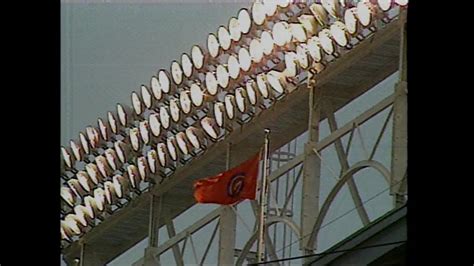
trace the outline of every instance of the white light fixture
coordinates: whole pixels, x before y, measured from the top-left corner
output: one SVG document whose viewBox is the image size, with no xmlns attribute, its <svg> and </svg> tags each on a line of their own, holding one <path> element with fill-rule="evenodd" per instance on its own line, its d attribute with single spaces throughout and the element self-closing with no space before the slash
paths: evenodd
<svg viewBox="0 0 474 266">
<path fill-rule="evenodd" d="M 359 20 L 362 26 L 365 27 L 369 26 L 371 24 L 373 17 L 374 12 L 375 14 L 375 8 L 370 2 L 362 1 L 357 4 L 357 8 L 356 13 Z"/>
<path fill-rule="evenodd" d="M 123 141 L 119 140 L 114 143 L 114 148 L 121 163 L 126 163 L 126 150 L 127 146 L 126 145 Z"/>
<path fill-rule="evenodd" d="M 240 67 L 243 71 L 247 71 L 250 69 L 251 65 L 251 58 L 249 52 L 245 47 L 241 47 L 239 50 L 238 56 L 238 60 Z"/>
<path fill-rule="evenodd" d="M 270 71 L 269 71 L 267 75 L 266 75 L 268 83 L 269 83 L 273 90 L 274 90 L 279 94 L 281 94 L 285 92 L 285 88 L 286 84 L 285 77 L 282 72 L 274 71 L 276 70 L 272 70 Z"/>
<path fill-rule="evenodd" d="M 89 154 L 90 150 L 89 148 L 89 144 L 87 139 L 85 135 L 82 132 L 80 133 L 79 134 L 81 145 L 83 149 L 86 154 Z"/>
<path fill-rule="evenodd" d="M 92 147 L 93 148 L 97 148 L 99 143 L 100 137 L 98 131 L 94 127 L 88 126 L 86 129 L 86 133 L 90 144 Z"/>
<path fill-rule="evenodd" d="M 346 26 L 347 31 L 351 34 L 355 34 L 357 32 L 358 28 L 357 8 L 350 8 L 346 10 L 344 14 L 344 22 Z"/>
<path fill-rule="evenodd" d="M 179 97 L 181 109 L 184 112 L 182 113 L 189 114 L 191 111 L 191 104 L 192 104 L 190 96 L 190 91 L 184 91 L 184 90 L 180 92 L 180 99 Z"/>
<path fill-rule="evenodd" d="M 221 102 L 215 102 L 214 105 L 214 114 L 215 120 L 218 126 L 221 127 L 223 126 L 224 122 L 224 116 L 225 108 L 223 103 Z"/>
<path fill-rule="evenodd" d="M 72 156 L 70 155 L 69 151 L 65 147 L 61 147 L 61 151 L 63 160 L 65 164 L 68 168 L 71 168 L 73 164 Z"/>
<path fill-rule="evenodd" d="M 168 129 L 170 125 L 170 116 L 166 107 L 162 106 L 161 108 L 160 106 L 160 110 L 159 114 L 160 118 L 160 122 L 161 126 L 165 129 Z"/>
<path fill-rule="evenodd" d="M 121 104 L 117 104 L 117 112 L 119 119 L 120 122 L 122 126 L 126 126 L 127 124 L 128 119 L 127 115 L 128 115 L 126 110 L 125 109 Z"/>
<path fill-rule="evenodd" d="M 161 125 L 160 121 L 159 114 L 153 113 L 154 114 L 150 114 L 149 119 L 149 123 L 151 130 L 152 134 L 156 137 L 157 137 L 160 135 L 161 131 Z"/>
<path fill-rule="evenodd" d="M 272 0 L 268 0 L 263 2 L 264 7 L 266 16 L 270 17 L 274 15 L 276 15 L 275 14 L 277 10 L 277 5 L 276 1 Z"/>
<path fill-rule="evenodd" d="M 255 1 L 252 6 L 251 12 L 252 14 L 253 22 L 257 25 L 261 25 L 265 22 L 266 14 L 266 10 L 264 4 L 259 1 Z"/>
<path fill-rule="evenodd" d="M 292 38 L 292 34 L 290 30 L 289 25 L 286 21 L 281 21 L 274 24 L 272 31 L 272 36 L 275 44 L 279 46 L 283 46 L 290 42 Z"/>
<path fill-rule="evenodd" d="M 245 9 L 241 9 L 238 13 L 238 20 L 241 33 L 246 34 L 250 31 L 251 25 L 251 18 L 249 13 L 247 9 L 243 8 Z"/>
<path fill-rule="evenodd" d="M 296 61 L 298 65 L 299 66 L 303 69 L 308 69 L 309 65 L 309 60 L 307 54 L 307 45 L 303 43 L 300 43 L 296 48 Z"/>
<path fill-rule="evenodd" d="M 183 79 L 183 72 L 180 65 L 177 61 L 173 61 L 171 65 L 171 72 L 173 80 L 176 85 L 180 85 L 182 83 Z"/>
<path fill-rule="evenodd" d="M 310 35 L 314 35 L 318 30 L 318 23 L 313 15 L 302 15 L 298 17 L 298 20 L 304 28 L 306 32 Z"/>
<path fill-rule="evenodd" d="M 107 161 L 108 164 L 113 171 L 115 171 L 119 168 L 117 167 L 119 162 L 117 154 L 114 149 L 110 148 L 105 151 L 105 157 Z"/>
<path fill-rule="evenodd" d="M 178 122 L 180 118 L 180 110 L 178 102 L 180 100 L 173 98 L 171 98 L 169 104 L 170 111 L 171 117 L 174 122 Z"/>
<path fill-rule="evenodd" d="M 385 12 L 386 11 L 387 11 L 391 8 L 393 1 L 394 0 L 377 0 L 377 3 L 381 10 Z"/>
<path fill-rule="evenodd" d="M 109 140 L 109 131 L 106 125 L 102 119 L 100 118 L 98 118 L 98 125 L 100 133 L 103 139 L 107 141 Z"/>
<path fill-rule="evenodd" d="M 75 158 L 77 161 L 81 161 L 82 160 L 83 152 L 81 146 L 77 144 L 72 139 L 70 142 L 70 146 L 73 154 Z"/>
<path fill-rule="evenodd" d="M 105 178 L 107 178 L 111 173 L 112 172 L 108 165 L 107 161 L 104 156 L 100 155 L 95 158 L 95 161 L 98 169 L 101 175 Z"/>
<path fill-rule="evenodd" d="M 113 178 L 113 183 L 115 195 L 119 198 L 121 198 L 124 196 L 125 192 L 125 185 L 124 181 L 125 179 L 123 176 L 119 175 L 115 175 Z"/>
<path fill-rule="evenodd" d="M 84 203 L 85 207 L 88 211 L 88 212 L 93 214 L 95 218 L 95 213 L 98 213 L 99 211 L 99 209 L 96 202 L 95 198 L 92 196 L 86 196 L 84 199 Z"/>
<path fill-rule="evenodd" d="M 333 54 L 335 51 L 333 40 L 332 40 L 330 31 L 328 29 L 324 29 L 320 31 L 318 35 L 320 42 L 321 46 L 326 53 L 329 54 Z"/>
<path fill-rule="evenodd" d="M 263 31 L 260 37 L 260 41 L 261 47 L 263 54 L 268 55 L 272 54 L 274 46 L 274 41 L 271 32 L 267 31 Z"/>
<path fill-rule="evenodd" d="M 88 164 L 86 164 L 85 169 L 88 175 L 94 184 L 97 185 L 103 180 L 103 177 L 98 168 L 96 164 L 90 163 Z"/>
<path fill-rule="evenodd" d="M 325 10 L 333 17 L 337 19 L 337 11 L 339 7 L 339 0 L 321 0 L 321 2 Z"/>
<path fill-rule="evenodd" d="M 322 55 L 320 45 L 320 41 L 318 37 L 317 36 L 313 36 L 308 40 L 307 45 L 306 47 L 310 55 L 315 62 L 320 62 L 322 58 Z"/>
<path fill-rule="evenodd" d="M 129 179 L 130 185 L 131 183 L 132 188 L 138 188 L 139 183 L 140 181 L 140 177 L 138 169 L 135 165 L 128 165 L 127 168 L 127 174 Z"/>
<path fill-rule="evenodd" d="M 250 56 L 253 62 L 258 63 L 260 62 L 263 56 L 263 50 L 261 42 L 257 39 L 252 39 L 249 47 Z"/>
<path fill-rule="evenodd" d="M 246 105 L 245 107 L 246 101 L 246 91 L 241 87 L 235 89 L 235 99 L 238 110 L 242 113 L 245 113 L 246 109 Z"/>
<path fill-rule="evenodd" d="M 256 105 L 257 101 L 257 97 L 255 89 L 255 82 L 252 80 L 248 80 L 246 83 L 246 91 L 249 101 L 252 105 Z"/>
<path fill-rule="evenodd" d="M 131 97 L 132 101 L 132 105 L 134 110 L 137 115 L 139 115 L 141 114 L 143 110 L 141 101 L 137 93 L 136 92 L 132 92 Z M 123 125 L 125 125 L 124 123 Z"/>
<path fill-rule="evenodd" d="M 212 72 L 207 72 L 206 74 L 205 81 L 207 92 L 211 95 L 216 95 L 217 93 L 218 88 L 218 84 L 217 80 L 215 76 Z"/>
<path fill-rule="evenodd" d="M 71 189 L 72 188 L 66 187 L 61 187 L 60 191 L 60 195 L 63 200 L 70 206 L 73 207 L 76 201 L 76 198 Z"/>
<path fill-rule="evenodd" d="M 191 50 L 191 56 L 194 67 L 199 70 L 200 69 L 203 67 L 204 61 L 204 57 L 203 53 L 201 49 L 198 45 L 194 45 Z"/>
<path fill-rule="evenodd" d="M 229 49 L 231 45 L 231 37 L 229 32 L 225 26 L 220 26 L 218 29 L 218 41 L 223 50 L 225 51 Z"/>
<path fill-rule="evenodd" d="M 275 2 L 276 4 L 277 2 L 278 7 L 285 8 L 289 6 L 289 4 L 293 2 L 292 0 L 274 0 Z"/>
<path fill-rule="evenodd" d="M 67 214 L 62 225 L 66 232 L 68 231 L 72 234 L 75 235 L 79 235 L 81 232 L 77 224 L 75 215 L 73 214 Z"/>
<path fill-rule="evenodd" d="M 408 5 L 408 2 L 410 1 L 406 0 L 395 0 L 395 3 L 403 7 Z"/>
<path fill-rule="evenodd" d="M 160 70 L 158 74 L 158 78 L 160 86 L 161 89 L 163 93 L 169 93 L 170 91 L 170 82 L 169 77 L 165 70 Z"/>
<path fill-rule="evenodd" d="M 77 179 L 71 179 L 67 181 L 67 184 L 68 186 L 74 193 L 75 194 L 80 197 L 84 196 L 86 193 L 86 192 L 82 187 Z"/>
<path fill-rule="evenodd" d="M 345 24 L 339 21 L 336 21 L 331 25 L 330 30 L 332 36 L 338 45 L 345 47 L 347 44 L 348 46 L 349 38 L 348 33 L 347 33 Z"/>
<path fill-rule="evenodd" d="M 143 102 L 146 108 L 151 108 L 152 104 L 152 97 L 148 89 L 145 85 L 142 85 L 141 88 L 141 96 L 143 100 Z"/>
<path fill-rule="evenodd" d="M 118 130 L 117 132 L 117 123 L 115 117 L 112 112 L 108 112 L 108 119 L 109 125 L 111 129 L 111 131 L 115 134 L 117 134 Z"/>
<path fill-rule="evenodd" d="M 235 79 L 237 79 L 240 73 L 240 65 L 238 60 L 235 55 L 230 55 L 228 59 L 228 64 L 229 74 L 230 78 Z"/>
<path fill-rule="evenodd" d="M 85 191 L 90 192 L 91 190 L 91 186 L 90 182 L 89 177 L 85 171 L 79 171 L 76 175 L 77 179 L 82 187 Z"/>
<path fill-rule="evenodd" d="M 201 120 L 201 125 L 206 134 L 213 139 L 215 139 L 215 141 L 218 137 L 218 129 L 216 125 L 216 123 L 212 118 L 206 117 Z"/>
<path fill-rule="evenodd" d="M 191 83 L 190 90 L 191 100 L 194 105 L 194 106 L 199 107 L 204 103 L 204 94 L 202 90 L 199 85 L 198 85 L 194 83 L 192 85 Z"/>
<path fill-rule="evenodd" d="M 144 144 L 148 144 L 149 142 L 149 125 L 148 121 L 144 120 L 146 121 L 141 121 L 139 124 L 139 134 Z"/>
<path fill-rule="evenodd" d="M 104 188 L 105 196 L 107 203 L 108 204 L 110 205 L 114 203 L 115 195 L 116 195 L 115 190 L 114 184 L 110 181 L 106 181 L 105 183 L 104 181 Z"/>
<path fill-rule="evenodd" d="M 78 205 L 74 207 L 74 216 L 70 216 L 74 219 L 75 219 L 76 223 L 82 227 L 87 227 L 88 223 L 87 224 L 86 216 L 85 211 L 86 213 L 85 207 L 81 205 Z"/>
<path fill-rule="evenodd" d="M 306 32 L 302 24 L 298 23 L 292 23 L 290 24 L 289 25 L 289 30 L 291 33 L 293 39 L 297 42 L 306 42 L 307 40 Z"/>
<path fill-rule="evenodd" d="M 239 22 L 237 18 L 233 17 L 231 18 L 230 18 L 228 26 L 230 35 L 230 38 L 234 41 L 239 41 L 239 40 L 241 37 L 241 32 Z"/>
<path fill-rule="evenodd" d="M 189 141 L 194 148 L 197 149 L 201 148 L 200 133 L 198 129 L 194 127 L 188 127 L 185 132 L 186 134 L 186 136 Z"/>
<path fill-rule="evenodd" d="M 96 204 L 97 207 L 99 211 L 103 211 L 105 207 L 105 193 L 103 189 L 99 187 L 94 190 L 94 197 Z"/>
<path fill-rule="evenodd" d="M 285 71 L 289 77 L 295 77 L 297 73 L 296 64 L 296 60 L 297 58 L 296 53 L 292 52 L 288 52 L 287 54 L 286 52 L 284 57 L 285 63 Z"/>
<path fill-rule="evenodd" d="M 152 149 L 148 151 L 147 156 L 148 165 L 152 174 L 156 173 L 157 167 L 157 163 L 158 157 L 157 152 L 153 149 Z"/>
<path fill-rule="evenodd" d="M 163 90 L 162 92 L 161 86 L 157 77 L 153 76 L 151 79 L 150 84 L 150 86 L 152 90 L 153 95 L 155 98 L 155 99 L 159 100 L 161 99 L 163 95 L 162 94 Z"/>
<path fill-rule="evenodd" d="M 211 33 L 208 35 L 207 44 L 208 51 L 211 56 L 211 57 L 216 58 L 219 53 L 220 46 L 217 37 L 212 33 Z"/>
<path fill-rule="evenodd" d="M 180 151 L 185 155 L 189 154 L 188 143 L 187 145 L 186 139 L 186 135 L 184 132 L 180 132 L 176 134 L 176 139 L 177 145 Z"/>
<path fill-rule="evenodd" d="M 235 98 L 234 100 L 234 95 L 228 94 L 227 94 L 224 99 L 225 108 L 227 116 L 229 119 L 233 119 L 235 117 L 234 108 Z"/>
<path fill-rule="evenodd" d="M 144 181 L 147 179 L 148 173 L 149 172 L 148 168 L 147 159 L 144 157 L 142 156 L 137 158 L 137 162 L 138 170 L 141 180 Z"/>
<path fill-rule="evenodd" d="M 228 71 L 225 66 L 221 65 L 218 65 L 216 71 L 216 76 L 218 84 L 224 89 L 226 89 L 229 83 L 229 75 Z"/>
<path fill-rule="evenodd" d="M 316 19 L 320 25 L 324 27 L 328 22 L 328 17 L 326 11 L 322 5 L 314 3 L 309 6 L 311 12 Z"/>
<path fill-rule="evenodd" d="M 166 144 L 162 143 L 158 143 L 157 145 L 157 149 L 158 157 L 160 164 L 163 167 L 165 167 L 167 162 L 166 155 L 167 155 Z"/>
<path fill-rule="evenodd" d="M 131 144 L 134 151 L 138 151 L 140 148 L 140 141 L 139 132 L 138 128 L 134 128 L 136 127 L 129 129 L 129 135 Z"/>
<path fill-rule="evenodd" d="M 181 62 L 183 73 L 187 78 L 191 77 L 193 70 L 193 64 L 189 56 L 185 53 L 184 52 L 181 56 Z"/>
<path fill-rule="evenodd" d="M 260 73 L 256 78 L 257 82 L 257 87 L 260 93 L 263 97 L 264 98 L 268 98 L 269 96 L 269 92 L 267 86 L 266 80 L 266 76 L 264 73 Z"/>
</svg>

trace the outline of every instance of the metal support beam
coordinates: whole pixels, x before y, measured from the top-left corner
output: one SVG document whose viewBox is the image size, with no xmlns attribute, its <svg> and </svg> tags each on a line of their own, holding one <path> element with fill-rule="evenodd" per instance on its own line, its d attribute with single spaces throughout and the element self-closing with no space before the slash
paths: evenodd
<svg viewBox="0 0 474 266">
<path fill-rule="evenodd" d="M 172 250 L 176 265 L 179 266 L 184 266 L 184 263 L 182 255 L 179 249 L 179 245 L 177 244 L 176 244 L 172 246 Z M 167 233 L 168 233 L 169 239 L 173 238 L 176 234 L 175 228 L 172 219 L 167 219 L 166 223 Z"/>
<path fill-rule="evenodd" d="M 79 265 L 82 266 L 90 266 L 101 265 L 105 265 L 105 261 L 95 254 L 94 250 L 96 250 L 91 245 L 84 243 L 82 243 L 81 248 L 81 256 L 79 260 Z"/>
<path fill-rule="evenodd" d="M 393 109 L 392 157 L 391 168 L 391 186 L 390 193 L 394 198 L 394 206 L 399 207 L 405 203 L 406 186 L 406 182 L 401 182 L 403 179 L 407 171 L 407 88 L 407 75 L 406 52 L 406 40 L 407 36 L 406 29 L 406 12 L 402 12 L 400 22 L 402 25 L 401 29 L 400 52 L 400 62 L 399 67 L 400 79 L 395 88 L 395 97 Z"/>
<path fill-rule="evenodd" d="M 317 147 L 316 145 L 319 140 L 319 123 L 321 116 L 321 88 L 314 86 L 316 85 L 314 80 L 309 74 L 308 87 L 310 91 L 309 96 L 308 142 L 305 145 L 304 152 L 304 156 L 302 184 L 301 217 L 301 236 L 305 236 L 311 234 L 312 226 L 314 224 L 319 213 L 320 172 L 321 168 L 321 162 L 318 156 L 312 151 Z M 306 248 L 308 247 L 302 240 L 299 247 L 303 249 L 303 255 L 308 255 L 313 253 L 313 250 Z"/>
<path fill-rule="evenodd" d="M 160 265 L 159 256 L 154 256 L 158 246 L 159 232 L 159 220 L 161 215 L 162 203 L 162 196 L 156 196 L 152 194 L 150 196 L 150 203 L 149 226 L 149 231 L 148 235 L 149 241 L 148 246 L 145 250 L 144 262 L 144 266 Z"/>
</svg>

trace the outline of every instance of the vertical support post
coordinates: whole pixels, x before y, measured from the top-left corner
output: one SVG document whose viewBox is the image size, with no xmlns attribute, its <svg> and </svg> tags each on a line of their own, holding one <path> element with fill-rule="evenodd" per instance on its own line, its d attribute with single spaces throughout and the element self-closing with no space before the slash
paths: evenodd
<svg viewBox="0 0 474 266">
<path fill-rule="evenodd" d="M 220 214 L 219 239 L 219 248 L 218 259 L 219 265 L 233 265 L 234 263 L 235 236 L 236 232 L 236 215 L 231 206 L 225 206 Z M 226 170 L 230 169 L 231 157 L 231 143 L 228 143 L 227 149 L 226 160 Z"/>
<path fill-rule="evenodd" d="M 83 266 L 96 265 L 105 265 L 105 261 L 103 261 L 98 257 L 94 251 L 93 247 L 85 243 L 81 243 L 81 250 L 79 262 L 77 265 Z"/>
<path fill-rule="evenodd" d="M 393 122 L 392 145 L 391 177 L 390 188 L 390 193 L 393 197 L 394 203 L 394 207 L 399 207 L 405 203 L 406 183 L 402 181 L 406 174 L 407 168 L 407 87 L 407 66 L 406 61 L 407 57 L 406 50 L 406 39 L 407 35 L 406 28 L 406 11 L 403 11 L 400 17 L 401 29 L 400 52 L 400 59 L 399 70 L 400 76 L 399 81 L 396 85 L 395 90 L 395 98 L 393 106 Z"/>
<path fill-rule="evenodd" d="M 265 258 L 265 239 L 268 235 L 266 229 L 265 220 L 267 213 L 267 207 L 268 181 L 267 179 L 270 171 L 269 164 L 269 138 L 270 130 L 265 128 L 265 140 L 264 151 L 263 170 L 262 183 L 260 195 L 260 202 L 258 230 L 257 260 L 259 262 L 264 262 Z"/>
<path fill-rule="evenodd" d="M 159 219 L 161 215 L 162 196 L 158 196 L 151 194 L 150 197 L 150 207 L 149 226 L 149 230 L 148 235 L 149 239 L 148 246 L 145 250 L 144 263 L 145 266 L 152 265 L 160 265 L 159 258 L 158 254 L 156 258 L 155 255 L 158 245 L 159 233 Z"/>
<path fill-rule="evenodd" d="M 308 142 L 305 144 L 304 151 L 305 156 L 303 164 L 302 189 L 301 214 L 301 235 L 302 237 L 310 235 L 314 224 L 319 213 L 320 176 L 321 164 L 320 158 L 315 153 L 312 149 L 316 149 L 316 145 L 319 140 L 319 123 L 321 116 L 321 90 L 315 86 L 315 82 L 310 73 L 308 73 L 309 105 L 308 134 Z M 309 239 L 304 237 L 300 244 L 300 248 L 303 249 L 303 255 L 309 255 L 314 253 L 307 241 Z"/>
</svg>

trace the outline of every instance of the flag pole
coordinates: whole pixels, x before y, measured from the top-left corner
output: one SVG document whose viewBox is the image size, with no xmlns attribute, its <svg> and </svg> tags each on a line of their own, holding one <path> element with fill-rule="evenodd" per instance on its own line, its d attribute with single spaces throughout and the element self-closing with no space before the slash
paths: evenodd
<svg viewBox="0 0 474 266">
<path fill-rule="evenodd" d="M 257 254 L 257 258 L 258 262 L 264 262 L 265 258 L 265 225 L 267 213 L 267 198 L 268 188 L 267 179 L 269 172 L 269 141 L 270 129 L 266 128 L 265 131 L 264 149 L 263 172 L 262 183 L 260 197 L 260 211 L 258 229 L 258 239 Z"/>
</svg>

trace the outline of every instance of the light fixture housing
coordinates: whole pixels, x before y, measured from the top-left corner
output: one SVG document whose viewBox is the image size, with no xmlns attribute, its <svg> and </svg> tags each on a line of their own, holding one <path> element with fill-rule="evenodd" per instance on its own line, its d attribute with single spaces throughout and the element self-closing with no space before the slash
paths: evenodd
<svg viewBox="0 0 474 266">
<path fill-rule="evenodd" d="M 306 48 L 307 48 L 308 52 L 313 60 L 316 62 L 320 62 L 322 59 L 321 44 L 319 39 L 317 36 L 313 36 L 308 40 Z"/>
<path fill-rule="evenodd" d="M 235 108 L 235 96 L 231 94 L 227 94 L 224 98 L 224 102 L 226 113 L 228 119 L 234 119 L 235 115 L 234 106 Z"/>
<path fill-rule="evenodd" d="M 145 120 L 140 122 L 139 123 L 139 134 L 144 144 L 148 144 L 150 140 L 149 135 L 149 122 Z"/>
<path fill-rule="evenodd" d="M 71 140 L 70 139 L 70 144 L 71 150 L 74 156 L 75 160 L 80 161 L 82 160 L 84 153 L 80 144 L 79 146 L 75 141 Z"/>
<path fill-rule="evenodd" d="M 142 181 L 148 180 L 147 179 L 150 171 L 148 166 L 147 159 L 143 156 L 141 156 L 137 158 L 137 165 L 139 174 Z"/>
<path fill-rule="evenodd" d="M 335 50 L 334 42 L 333 41 L 331 37 L 331 32 L 328 30 L 330 29 L 324 29 L 320 31 L 318 35 L 323 51 L 330 55 L 334 54 Z"/>
<path fill-rule="evenodd" d="M 241 37 L 241 32 L 240 28 L 239 21 L 236 17 L 231 17 L 229 20 L 228 26 L 230 37 L 232 41 L 239 41 Z"/>
<path fill-rule="evenodd" d="M 177 161 L 178 157 L 177 152 L 177 147 L 176 140 L 174 136 L 169 136 L 171 137 L 168 137 L 166 142 L 168 153 L 170 157 L 173 161 Z"/>
<path fill-rule="evenodd" d="M 171 117 L 174 122 L 178 122 L 180 119 L 180 112 L 179 103 L 179 99 L 173 98 L 171 98 L 169 102 L 169 105 Z"/>
<path fill-rule="evenodd" d="M 139 188 L 140 180 L 140 176 L 138 168 L 134 165 L 132 164 L 127 166 L 127 173 L 129 181 L 131 186 L 136 189 Z"/>
<path fill-rule="evenodd" d="M 162 92 L 167 94 L 170 92 L 171 88 L 170 80 L 169 76 L 166 71 L 166 70 L 161 69 L 158 73 L 158 79 L 160 86 L 160 88 Z"/>
<path fill-rule="evenodd" d="M 243 8 L 244 9 L 240 9 L 238 13 L 238 19 L 240 30 L 242 34 L 247 34 L 250 30 L 252 25 L 252 21 L 249 13 L 247 9 Z"/>
<path fill-rule="evenodd" d="M 76 175 L 77 179 L 79 182 L 81 186 L 85 191 L 90 192 L 91 192 L 91 182 L 89 177 L 87 173 L 88 172 L 83 171 L 79 171 Z"/>
<path fill-rule="evenodd" d="M 235 91 L 235 99 L 238 110 L 242 113 L 245 113 L 246 111 L 246 102 L 247 94 L 245 89 L 241 87 L 237 87 Z"/>
<path fill-rule="evenodd" d="M 104 192 L 106 201 L 108 205 L 111 205 L 115 203 L 116 195 L 115 188 L 114 184 L 110 181 L 106 181 L 105 183 L 104 181 Z"/>
<path fill-rule="evenodd" d="M 215 58 L 218 56 L 220 48 L 219 40 L 217 38 L 213 33 L 211 33 L 208 35 L 207 44 L 207 48 L 210 56 L 214 58 Z"/>
<path fill-rule="evenodd" d="M 191 84 L 189 92 L 190 92 L 190 94 L 191 102 L 192 102 L 194 106 L 199 107 L 203 105 L 204 101 L 204 93 L 200 86 L 198 84 L 194 83 L 192 84 Z"/>
<path fill-rule="evenodd" d="M 183 72 L 181 66 L 178 62 L 174 60 L 171 65 L 171 73 L 173 80 L 173 81 L 176 85 L 180 85 L 182 83 L 183 79 Z"/>
<path fill-rule="evenodd" d="M 108 164 L 108 163 L 105 157 L 101 155 L 100 155 L 95 158 L 96 165 L 101 175 L 105 178 L 112 174 L 112 171 Z"/>
<path fill-rule="evenodd" d="M 105 157 L 107 161 L 108 164 L 113 171 L 115 171 L 118 169 L 119 161 L 117 154 L 115 150 L 111 148 L 108 148 L 105 152 Z"/>
<path fill-rule="evenodd" d="M 137 93 L 136 92 L 132 92 L 131 97 L 132 101 L 132 105 L 136 115 L 139 115 L 143 112 L 143 108 L 142 103 Z M 124 124 L 122 123 L 122 125 L 126 125 Z"/>
<path fill-rule="evenodd" d="M 216 95 L 218 91 L 218 84 L 217 80 L 215 76 L 212 72 L 207 72 L 205 78 L 205 83 L 207 92 L 211 95 Z"/>
<path fill-rule="evenodd" d="M 192 104 L 191 98 L 190 95 L 191 94 L 190 91 L 186 90 L 184 90 L 180 92 L 180 96 L 179 98 L 181 109 L 182 110 L 184 114 L 188 114 L 191 112 Z"/>
<path fill-rule="evenodd" d="M 348 46 L 349 42 L 349 35 L 345 24 L 339 21 L 336 21 L 331 25 L 330 30 L 332 36 L 336 43 L 342 47 Z"/>
<path fill-rule="evenodd" d="M 110 132 L 109 129 L 101 118 L 98 118 L 98 125 L 99 131 L 101 135 L 102 138 L 106 141 L 108 141 L 110 136 Z"/>
<path fill-rule="evenodd" d="M 84 134 L 85 133 L 80 132 L 79 135 L 80 142 L 83 150 L 86 154 L 89 154 L 90 152 L 89 142 Z"/>
<path fill-rule="evenodd" d="M 157 77 L 153 76 L 152 77 L 150 81 L 150 85 L 153 95 L 156 100 L 161 100 L 161 99 L 163 96 L 163 91 L 161 88 L 161 86 Z"/>
<path fill-rule="evenodd" d="M 189 149 L 185 132 L 180 132 L 176 134 L 176 142 L 179 149 L 184 155 L 188 155 L 189 153 Z"/>
<path fill-rule="evenodd" d="M 250 56 L 253 62 L 258 63 L 262 60 L 263 54 L 263 49 L 261 43 L 258 39 L 252 39 L 249 46 L 249 50 Z"/>
<path fill-rule="evenodd" d="M 92 127 L 93 126 L 90 126 L 86 127 L 86 134 L 90 144 L 92 148 L 97 148 L 99 145 L 100 137 L 99 133 L 96 128 Z"/>
<path fill-rule="evenodd" d="M 290 30 L 289 25 L 286 21 L 280 21 L 274 24 L 272 31 L 272 37 L 274 41 L 275 44 L 281 47 L 284 46 L 289 43 L 292 39 L 292 34 Z"/>
<path fill-rule="evenodd" d="M 265 21 L 266 15 L 266 11 L 265 7 L 263 3 L 259 1 L 255 1 L 253 4 L 251 9 L 252 17 L 253 22 L 257 25 L 262 25 Z"/>
<path fill-rule="evenodd" d="M 256 76 L 257 83 L 257 87 L 260 94 L 263 98 L 267 98 L 269 97 L 269 93 L 267 85 L 267 81 L 265 73 L 261 73 Z"/>
<path fill-rule="evenodd" d="M 283 73 L 278 71 L 272 70 L 268 72 L 266 76 L 267 78 L 267 80 L 273 90 L 278 94 L 282 94 L 285 92 L 285 88 L 287 83 L 285 77 Z"/>
<path fill-rule="evenodd" d="M 229 32 L 225 26 L 220 26 L 218 29 L 217 35 L 218 37 L 218 41 L 220 45 L 221 48 L 225 51 L 229 49 L 231 45 L 231 37 Z"/>
<path fill-rule="evenodd" d="M 160 110 L 159 114 L 160 118 L 160 122 L 161 126 L 165 129 L 168 129 L 170 126 L 170 116 L 168 112 L 168 108 L 164 106 L 163 106 L 159 108 L 161 109 Z"/>
<path fill-rule="evenodd" d="M 234 55 L 230 55 L 228 59 L 228 64 L 229 74 L 230 78 L 234 79 L 234 80 L 238 78 L 240 74 L 240 65 L 238 60 L 236 56 Z"/>
<path fill-rule="evenodd" d="M 202 127 L 204 131 L 211 139 L 216 140 L 218 139 L 219 131 L 219 130 L 215 121 L 215 120 L 209 117 L 204 117 L 200 122 Z"/>
<path fill-rule="evenodd" d="M 161 126 L 159 114 L 155 113 L 151 114 L 150 113 L 149 120 L 148 118 L 150 128 L 153 135 L 154 136 L 158 138 L 161 132 Z"/>
<path fill-rule="evenodd" d="M 198 149 L 203 148 L 203 141 L 202 135 L 198 128 L 194 127 L 190 126 L 192 127 L 188 127 L 185 132 L 187 138 L 189 142 L 194 148 L 194 149 Z"/>
<path fill-rule="evenodd" d="M 75 205 L 76 201 L 76 197 L 74 194 L 74 193 L 70 187 L 61 187 L 60 191 L 60 195 L 63 200 L 71 207 L 72 207 Z"/>
<path fill-rule="evenodd" d="M 248 99 L 250 103 L 250 104 L 255 106 L 257 102 L 257 96 L 255 86 L 255 81 L 251 79 L 252 80 L 248 80 L 245 85 L 246 87 L 246 91 Z"/>
<path fill-rule="evenodd" d="M 117 104 L 117 112 L 121 126 L 127 126 L 128 122 L 128 117 L 130 113 L 129 112 L 128 108 L 127 108 L 120 104 Z"/>
<path fill-rule="evenodd" d="M 140 138 L 139 129 L 135 127 L 131 128 L 130 127 L 129 134 L 130 142 L 133 150 L 137 152 L 138 151 L 139 151 L 141 145 L 140 140 Z"/>
<path fill-rule="evenodd" d="M 181 56 L 181 64 L 184 76 L 188 78 L 192 76 L 193 72 L 193 64 L 190 57 L 185 53 L 184 52 Z"/>
<path fill-rule="evenodd" d="M 220 64 L 220 65 L 217 66 L 216 73 L 217 82 L 221 88 L 226 89 L 229 83 L 229 73 L 226 67 L 225 66 Z"/>
<path fill-rule="evenodd" d="M 166 167 L 167 163 L 167 153 L 166 144 L 162 143 L 158 143 L 157 146 L 158 159 L 162 167 Z"/>
<path fill-rule="evenodd" d="M 194 67 L 199 70 L 203 67 L 204 63 L 204 56 L 200 46 L 196 45 L 194 45 L 191 50 L 191 56 Z"/>
<path fill-rule="evenodd" d="M 214 115 L 215 121 L 219 127 L 223 127 L 224 123 L 224 118 L 225 108 L 224 103 L 220 102 L 215 102 L 214 105 Z"/>
<path fill-rule="evenodd" d="M 260 37 L 260 41 L 261 47 L 263 54 L 267 55 L 267 56 L 272 54 L 274 47 L 274 43 L 275 45 L 272 35 L 272 33 L 268 31 L 263 31 Z"/>
<path fill-rule="evenodd" d="M 157 169 L 157 165 L 158 157 L 157 152 L 153 149 L 152 149 L 147 152 L 147 159 L 149 168 L 151 172 L 151 173 L 155 174 Z"/>
<path fill-rule="evenodd" d="M 103 211 L 105 208 L 105 193 L 103 189 L 99 187 L 94 190 L 94 197 L 96 204 L 97 208 L 99 211 Z"/>
<path fill-rule="evenodd" d="M 246 72 L 247 71 L 250 69 L 251 65 L 251 60 L 252 60 L 249 52 L 246 47 L 242 47 L 239 49 L 238 56 L 238 61 L 241 69 Z"/>
<path fill-rule="evenodd" d="M 143 102 L 146 108 L 151 108 L 152 104 L 152 97 L 148 89 L 145 85 L 141 85 L 141 96 L 143 100 Z"/>
<path fill-rule="evenodd" d="M 126 163 L 128 152 L 128 150 L 127 145 L 121 140 L 119 140 L 114 143 L 114 148 L 121 163 Z"/>
<path fill-rule="evenodd" d="M 117 134 L 118 132 L 118 127 L 116 119 L 113 113 L 109 111 L 107 114 L 108 118 L 108 122 L 111 130 L 114 134 Z"/>
<path fill-rule="evenodd" d="M 100 172 L 96 164 L 92 163 L 88 163 L 87 165 L 86 163 L 85 169 L 91 181 L 96 185 L 97 185 L 107 176 L 103 176 Z"/>
<path fill-rule="evenodd" d="M 71 168 L 73 167 L 73 163 L 74 161 L 72 157 L 70 152 L 68 151 L 70 150 L 64 147 L 61 147 L 61 151 L 64 164 L 69 168 Z"/>
</svg>

